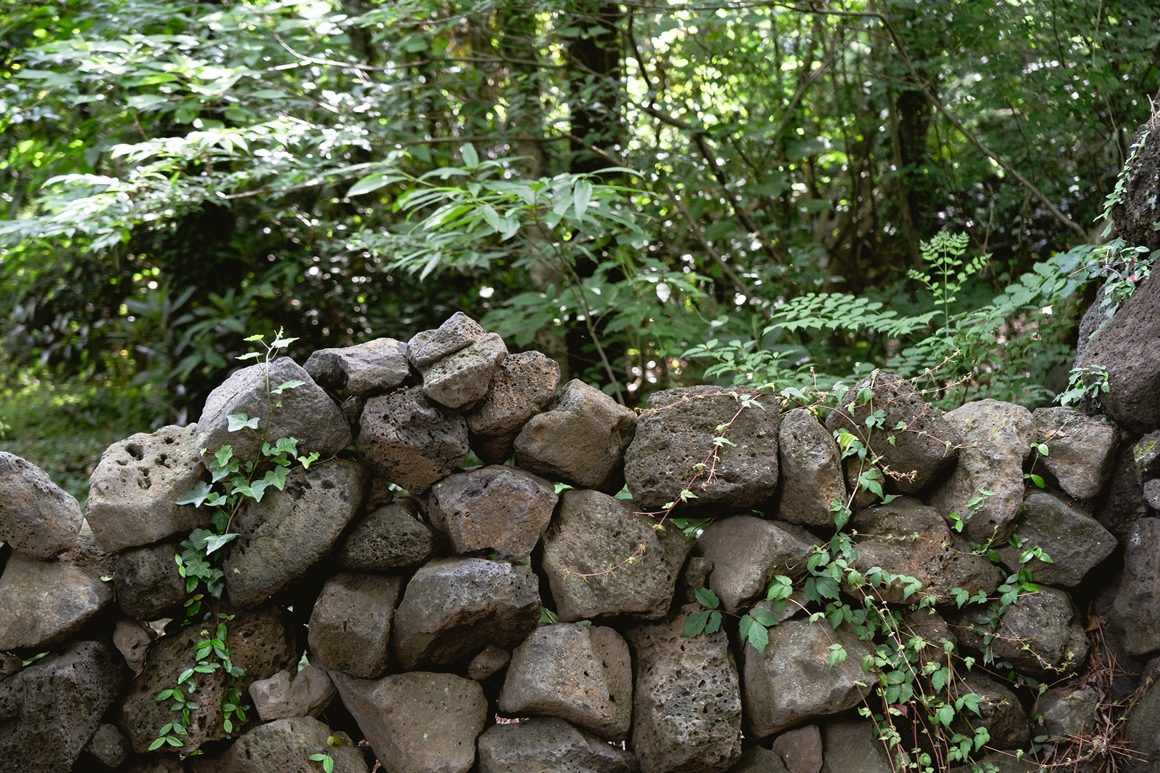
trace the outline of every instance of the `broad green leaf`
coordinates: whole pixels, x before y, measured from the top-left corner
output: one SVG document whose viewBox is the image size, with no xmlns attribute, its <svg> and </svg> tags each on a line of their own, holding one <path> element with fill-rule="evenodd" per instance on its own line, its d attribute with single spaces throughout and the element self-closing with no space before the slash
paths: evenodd
<svg viewBox="0 0 1160 773">
<path fill-rule="evenodd" d="M 210 484 L 203 481 L 198 481 L 192 490 L 176 501 L 176 505 L 184 505 L 191 504 L 198 508 L 203 503 L 212 492 L 212 488 Z"/>
<path fill-rule="evenodd" d="M 239 431 L 245 428 L 257 429 L 259 424 L 259 417 L 250 418 L 244 413 L 232 414 L 227 416 L 228 422 L 228 432 L 234 432 Z"/>
<path fill-rule="evenodd" d="M 576 181 L 573 192 L 573 203 L 577 220 L 583 221 L 590 202 L 593 190 L 592 183 L 583 178 Z"/>
<path fill-rule="evenodd" d="M 720 605 L 720 601 L 717 595 L 710 588 L 695 588 L 695 596 L 698 602 L 708 609 L 717 609 Z"/>
</svg>

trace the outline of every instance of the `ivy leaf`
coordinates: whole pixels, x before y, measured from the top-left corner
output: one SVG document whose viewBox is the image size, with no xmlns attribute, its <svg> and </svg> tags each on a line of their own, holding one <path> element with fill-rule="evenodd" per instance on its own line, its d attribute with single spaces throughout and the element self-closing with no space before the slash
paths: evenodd
<svg viewBox="0 0 1160 773">
<path fill-rule="evenodd" d="M 720 601 L 715 592 L 707 588 L 697 588 L 695 591 L 695 596 L 698 602 L 708 609 L 715 610 L 720 606 Z"/>
<path fill-rule="evenodd" d="M 195 507 L 200 507 L 203 502 L 207 499 L 212 492 L 211 485 L 203 481 L 199 481 L 190 492 L 186 494 L 175 503 L 178 505 L 184 505 L 191 504 Z"/>
<path fill-rule="evenodd" d="M 296 379 L 292 379 L 282 383 L 277 387 L 271 390 L 271 394 L 282 395 L 284 391 L 291 390 L 303 385 L 307 382 Z M 256 423 L 253 427 L 256 428 Z"/>
<path fill-rule="evenodd" d="M 213 553 L 239 536 L 237 533 L 228 533 L 230 534 L 216 535 L 207 538 L 206 543 L 206 554 L 208 555 Z"/>
<path fill-rule="evenodd" d="M 831 668 L 837 667 L 845 662 L 847 658 L 847 652 L 841 644 L 835 643 L 830 645 L 830 649 L 829 664 Z"/>
<path fill-rule="evenodd" d="M 234 432 L 239 431 L 244 428 L 257 429 L 259 422 L 259 417 L 250 418 L 244 413 L 232 414 L 227 416 L 228 422 L 228 432 Z"/>
</svg>

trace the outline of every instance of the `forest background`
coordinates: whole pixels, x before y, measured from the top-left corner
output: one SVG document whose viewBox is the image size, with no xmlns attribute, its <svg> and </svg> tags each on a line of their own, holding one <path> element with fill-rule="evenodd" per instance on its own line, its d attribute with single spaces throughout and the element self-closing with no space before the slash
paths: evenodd
<svg viewBox="0 0 1160 773">
<path fill-rule="evenodd" d="M 405 340 L 461 309 L 504 337 L 512 349 L 537 348 L 560 360 L 566 378 L 583 378 L 631 406 L 661 387 L 708 382 L 786 389 L 829 388 L 878 366 L 921 380 L 943 406 L 986 395 L 1041 406 L 1067 390 L 1080 315 L 1107 281 L 1099 306 L 1108 315 L 1147 274 L 1152 256 L 1106 228 L 1160 79 L 1160 6 L 1152 0 L 877 0 L 630 2 L 567 0 L 289 0 L 281 1 L 27 0 L 0 5 L 0 317 L 3 447 L 31 459 L 83 499 L 89 470 L 107 444 L 135 431 L 196 420 L 205 398 L 247 349 L 244 337 L 283 329 L 299 339 L 290 355 L 387 336 Z"/>
</svg>

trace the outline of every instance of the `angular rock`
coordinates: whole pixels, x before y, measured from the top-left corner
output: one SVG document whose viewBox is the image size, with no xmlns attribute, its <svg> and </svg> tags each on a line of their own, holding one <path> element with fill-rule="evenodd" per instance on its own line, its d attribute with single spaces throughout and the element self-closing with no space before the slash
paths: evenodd
<svg viewBox="0 0 1160 773">
<path fill-rule="evenodd" d="M 1128 244 L 1145 247 L 1149 250 L 1160 249 L 1160 237 L 1154 225 L 1160 220 L 1160 204 L 1155 193 L 1160 185 L 1160 144 L 1158 140 L 1155 119 L 1138 127 L 1129 142 L 1131 162 L 1122 178 L 1124 187 L 1111 211 L 1117 234 Z"/>
<path fill-rule="evenodd" d="M 634 513 L 631 503 L 595 491 L 571 490 L 563 493 L 557 514 L 542 537 L 542 568 L 547 576 L 560 620 L 566 622 L 624 615 L 658 620 L 667 613 L 674 595 L 676 582 L 689 549 L 688 540 L 678 529 L 655 530 L 656 521 L 648 516 Z"/>
<path fill-rule="evenodd" d="M 771 499 L 778 484 L 778 399 L 771 394 L 742 393 L 722 387 L 695 386 L 656 392 L 649 396 L 646 408 L 637 420 L 635 435 L 624 456 L 624 475 L 635 502 L 645 510 L 662 510 L 669 503 L 679 500 L 682 490 L 690 487 L 698 497 L 684 506 L 751 507 Z M 730 442 L 717 448 L 714 480 L 708 483 L 704 472 L 697 483 L 690 485 L 698 464 L 710 462 L 719 426 L 730 425 L 724 437 Z"/>
<path fill-rule="evenodd" d="M 1025 511 L 1015 525 L 1015 534 L 1024 546 L 1018 549 L 1007 545 L 997 551 L 1005 566 L 1012 572 L 1018 571 L 1023 550 L 1039 547 L 1052 559 L 1052 563 L 1044 563 L 1034 558 L 1026 564 L 1036 582 L 1069 588 L 1077 586 L 1088 572 L 1111 554 L 1117 545 L 1115 537 L 1077 506 L 1071 506 L 1065 498 L 1046 491 L 1034 491 L 1025 500 Z"/>
<path fill-rule="evenodd" d="M 54 483 L 44 471 L 22 458 L 6 452 L 0 452 L 0 541 L 10 544 L 14 550 L 36 559 L 46 560 L 56 556 L 73 546 L 81 527 L 82 517 L 80 507 L 74 498 Z"/>
<path fill-rule="evenodd" d="M 752 746 L 743 753 L 737 764 L 730 768 L 729 773 L 788 773 L 786 768 L 780 756 L 774 752 L 761 746 Z"/>
<path fill-rule="evenodd" d="M 530 555 L 550 521 L 558 499 L 550 482 L 525 471 L 505 466 L 492 465 L 450 475 L 432 487 L 427 503 L 427 513 L 433 524 L 449 536 L 451 547 L 456 553 L 463 554 L 489 549 L 503 559 L 514 560 Z"/>
<path fill-rule="evenodd" d="M 1146 691 L 1141 699 L 1128 712 L 1124 732 L 1125 739 L 1137 754 L 1138 759 L 1129 761 L 1124 770 L 1128 773 L 1154 773 L 1160 763 L 1160 682 L 1154 682 Z"/>
<path fill-rule="evenodd" d="M 487 463 L 501 463 L 511 457 L 514 450 L 514 440 L 526 422 L 542 410 L 552 399 L 560 379 L 560 365 L 540 352 L 533 351 L 510 355 L 503 360 L 493 375 L 487 394 L 466 417 L 471 437 L 472 450 Z"/>
<path fill-rule="evenodd" d="M 1147 505 L 1154 510 L 1160 510 L 1160 479 L 1153 479 L 1144 483 L 1142 490 L 1144 500 Z"/>
<path fill-rule="evenodd" d="M 331 457 L 351 443 L 350 426 L 336 404 L 305 370 L 288 357 L 239 369 L 209 395 L 198 423 L 195 448 L 213 453 L 225 445 L 231 445 L 234 458 L 245 461 L 260 459 L 263 438 L 273 441 L 285 437 L 298 439 L 297 450 L 300 455 L 317 452 L 323 460 Z M 228 416 L 242 413 L 251 418 L 259 418 L 258 429 L 229 432 Z M 300 386 L 285 389 L 281 394 L 267 394 L 267 383 L 271 391 L 290 381 L 302 381 Z"/>
<path fill-rule="evenodd" d="M 45 657 L 12 676 L 0 682 L 0 773 L 55 773 L 70 770 L 99 725 L 101 717 L 116 699 L 125 671 L 113 649 L 103 642 L 83 641 L 73 644 L 61 654 Z"/>
<path fill-rule="evenodd" d="M 1128 654 L 1136 656 L 1160 649 L 1160 518 L 1142 518 L 1135 523 L 1125 542 L 1124 571 L 1113 604 L 1115 626 L 1123 631 L 1123 645 Z"/>
<path fill-rule="evenodd" d="M 555 773 L 636 773 L 640 768 L 633 754 L 580 731 L 562 720 L 553 718 L 535 718 L 517 723 L 493 725 L 479 739 L 479 773 L 541 773 L 548 771 Z"/>
<path fill-rule="evenodd" d="M 823 739 L 825 755 L 822 773 L 892 773 L 896 770 L 889 762 L 882 742 L 878 740 L 874 725 L 869 719 L 857 718 L 844 718 L 828 721 L 823 728 Z"/>
<path fill-rule="evenodd" d="M 23 668 L 21 659 L 9 653 L 0 652 L 0 681 L 19 672 Z"/>
<path fill-rule="evenodd" d="M 780 483 L 777 519 L 791 523 L 822 528 L 831 527 L 834 522 L 830 507 L 834 498 L 845 503 L 847 491 L 838 447 L 832 436 L 808 409 L 799 408 L 782 415 L 778 436 Z"/>
<path fill-rule="evenodd" d="M 1041 717 L 1036 735 L 1045 735 L 1055 738 L 1079 738 L 1094 732 L 1096 728 L 1097 714 L 1101 707 L 1101 701 L 1096 691 L 1091 686 L 1051 688 L 1037 698 L 1032 714 Z"/>
<path fill-rule="evenodd" d="M 289 473 L 284 490 L 268 489 L 262 501 L 246 504 L 235 519 L 233 529 L 240 535 L 230 546 L 224 565 L 225 578 L 230 602 L 246 610 L 260 605 L 270 596 L 284 589 L 329 553 L 340 535 L 361 507 L 366 490 L 367 472 L 358 462 L 336 459 L 312 465 L 308 470 L 296 468 Z"/>
<path fill-rule="evenodd" d="M 322 667 L 369 679 L 379 677 L 387 668 L 391 620 L 405 580 L 401 577 L 342 572 L 327 580 L 314 606 L 309 625 L 308 645 L 311 656 Z"/>
<path fill-rule="evenodd" d="M 332 391 L 345 391 L 351 395 L 359 396 L 395 388 L 404 382 L 411 372 L 407 359 L 407 344 L 390 338 L 380 338 L 365 343 L 348 347 L 317 350 L 310 355 L 304 367 L 319 386 Z"/>
<path fill-rule="evenodd" d="M 1096 519 L 1122 543 L 1125 543 L 1136 521 L 1150 515 L 1148 506 L 1145 501 L 1141 483 L 1138 477 L 1133 458 L 1133 448 L 1129 446 L 1121 449 L 1113 468 L 1113 471 L 1104 501 L 1095 512 Z"/>
<path fill-rule="evenodd" d="M 98 573 L 76 566 L 67 560 L 68 556 L 53 561 L 39 561 L 15 552 L 7 561 L 0 581 L 0 650 L 43 648 L 62 641 L 76 632 L 114 598 L 111 583 L 102 582 Z"/>
<path fill-rule="evenodd" d="M 568 382 L 545 411 L 531 418 L 524 426 L 514 443 L 519 466 L 551 480 L 563 482 L 581 489 L 591 489 L 610 494 L 618 492 L 624 484 L 623 456 L 634 436 L 637 415 L 599 390 L 575 379 Z"/>
<path fill-rule="evenodd" d="M 467 773 L 475 763 L 475 743 L 485 723 L 488 703 L 478 682 L 446 673 L 409 672 L 385 677 L 376 681 L 362 680 L 338 673 L 332 675 L 344 704 L 354 717 L 378 758 L 390 773 Z"/>
<path fill-rule="evenodd" d="M 807 720 L 823 718 L 856 706 L 863 700 L 858 683 L 866 684 L 868 678 L 861 668 L 863 657 L 872 651 L 845 625 L 835 630 L 825 623 L 817 624 L 805 619 L 791 619 L 769 629 L 769 643 L 763 655 L 746 643 L 743 659 L 743 696 L 750 735 L 763 738 Z M 829 664 L 832 643 L 841 644 L 847 654 L 846 662 L 832 668 Z"/>
<path fill-rule="evenodd" d="M 477 681 L 483 681 L 505 669 L 511 661 L 511 653 L 493 645 L 489 645 L 472 659 L 468 666 L 468 677 Z"/>
<path fill-rule="evenodd" d="M 97 729 L 83 750 L 90 755 L 105 769 L 112 770 L 120 767 L 132 750 L 126 738 L 113 724 L 100 724 Z"/>
<path fill-rule="evenodd" d="M 425 367 L 418 367 L 423 377 L 423 393 L 430 399 L 453 410 L 468 410 L 485 397 L 494 374 L 500 363 L 508 356 L 508 350 L 502 339 L 497 334 L 487 334 L 463 348 Z"/>
<path fill-rule="evenodd" d="M 184 427 L 166 426 L 151 434 L 139 433 L 111 445 L 102 455 L 90 478 L 90 491 L 86 506 L 86 517 L 102 550 L 112 552 L 135 546 L 148 545 L 173 535 L 209 526 L 210 509 L 177 504 L 178 500 L 190 492 L 205 473 L 201 460 L 201 447 L 196 444 L 197 424 Z"/>
<path fill-rule="evenodd" d="M 1141 482 L 1154 478 L 1160 474 L 1160 431 L 1155 431 L 1141 438 L 1131 449 L 1131 461 L 1137 477 Z"/>
<path fill-rule="evenodd" d="M 747 515 L 739 515 L 715 521 L 703 531 L 693 548 L 694 553 L 712 562 L 713 568 L 709 578 L 709 587 L 717 594 L 727 612 L 734 614 L 764 594 L 774 575 L 796 576 L 805 572 L 807 559 L 821 543 L 808 532 L 796 526 L 778 523 Z"/>
<path fill-rule="evenodd" d="M 742 706 L 738 673 L 724 630 L 688 639 L 682 635 L 686 617 L 682 614 L 662 623 L 635 627 L 626 635 L 634 653 L 636 672 L 633 705 L 633 748 L 640 762 L 642 773 L 675 773 L 679 771 L 702 771 L 706 773 L 724 773 L 740 758 Z"/>
<path fill-rule="evenodd" d="M 415 335 L 408 343 L 408 359 L 418 368 L 425 368 L 446 357 L 466 347 L 471 343 L 484 337 L 488 334 L 479 324 L 462 312 L 457 312 L 436 329 L 424 331 Z"/>
<path fill-rule="evenodd" d="M 124 659 L 126 664 L 133 673 L 134 677 L 139 676 L 144 669 L 150 645 L 156 637 L 156 633 L 152 629 L 135 619 L 129 618 L 122 618 L 115 624 L 113 636 L 113 644 Z"/>
<path fill-rule="evenodd" d="M 877 370 L 857 383 L 827 417 L 826 428 L 832 433 L 843 428 L 862 438 L 866 427 L 865 420 L 878 409 L 886 412 L 882 428 L 871 435 L 869 449 L 881 458 L 884 466 L 900 477 L 892 478 L 893 486 L 901 493 L 910 494 L 919 492 L 935 479 L 939 472 L 956 458 L 959 439 L 954 429 L 940 412 L 926 404 L 910 382 L 888 373 Z M 862 402 L 859 398 L 866 389 L 874 395 L 870 402 Z M 901 422 L 906 429 L 893 430 Z"/>
<path fill-rule="evenodd" d="M 626 737 L 630 726 L 632 706 L 632 676 L 630 655 L 626 642 L 612 628 L 562 623 L 538 627 L 514 650 L 498 704 L 501 712 L 514 715 L 545 715 L 561 718 L 608 741 L 620 741 Z"/>
<path fill-rule="evenodd" d="M 876 565 L 891 573 L 912 577 L 923 584 L 914 594 L 915 599 L 934 594 L 939 603 L 953 602 L 952 591 L 959 588 L 969 591 L 973 595 L 980 591 L 991 593 L 1004 579 L 997 567 L 955 540 L 945 520 L 936 509 L 924 505 L 914 498 L 902 497 L 891 502 L 859 512 L 851 523 L 857 532 L 858 570 L 865 572 Z M 895 583 L 878 591 L 889 603 L 903 603 L 907 596 L 906 587 L 901 583 Z"/>
<path fill-rule="evenodd" d="M 772 749 L 781 759 L 788 773 L 819 773 L 824 762 L 822 737 L 818 726 L 813 724 L 783 733 L 773 741 Z"/>
<path fill-rule="evenodd" d="M 413 499 L 403 498 L 389 503 L 373 511 L 355 526 L 337 553 L 339 566 L 356 571 L 384 572 L 411 568 L 425 563 L 440 550 L 444 542 L 444 537 L 424 521 L 418 505 Z"/>
<path fill-rule="evenodd" d="M 326 709 L 337 692 L 326 671 L 316 665 L 309 665 L 295 673 L 292 680 L 289 670 L 281 670 L 267 679 L 254 681 L 248 688 L 254 707 L 262 721 L 266 722 L 295 717 L 317 717 Z"/>
<path fill-rule="evenodd" d="M 958 463 L 950 477 L 935 490 L 928 502 L 944 515 L 957 514 L 967 522 L 963 533 L 973 542 L 985 542 L 992 539 L 1005 540 L 1021 510 L 1024 492 L 1023 463 L 1030 452 L 1030 444 L 1034 438 L 1034 427 L 1030 413 L 1025 407 L 985 398 L 965 405 L 946 414 L 946 420 L 957 430 L 962 442 Z M 995 492 L 973 506 L 969 503 L 980 496 L 982 490 Z"/>
<path fill-rule="evenodd" d="M 185 600 L 185 579 L 181 577 L 174 557 L 182 551 L 176 543 L 160 543 L 155 545 L 127 550 L 117 557 L 114 572 L 114 584 L 117 602 L 126 614 L 140 620 L 148 621 L 162 618 L 164 612 L 181 607 Z"/>
<path fill-rule="evenodd" d="M 411 669 L 422 663 L 448 665 L 480 651 L 490 644 L 503 648 L 511 646 L 523 639 L 537 624 L 541 609 L 538 581 L 530 566 L 475 558 L 434 559 L 419 569 L 409 582 L 395 615 L 394 648 L 404 668 Z"/>
<path fill-rule="evenodd" d="M 1077 499 L 1091 499 L 1098 495 L 1110 477 L 1119 433 L 1115 427 L 1103 417 L 1088 417 L 1076 410 L 1066 407 L 1039 408 L 1032 414 L 1035 432 L 1035 442 L 1045 444 L 1049 451 L 1048 455 L 1037 457 L 1037 464 L 1056 479 L 1064 492 Z"/>
<path fill-rule="evenodd" d="M 1025 747 L 1030 742 L 1030 730 L 1027 716 L 1014 692 L 999 682 L 975 669 L 962 675 L 962 682 L 955 686 L 956 695 L 974 694 L 979 698 L 977 715 L 970 711 L 959 711 L 951 725 L 951 731 L 973 738 L 977 728 L 986 727 L 990 735 L 989 748 L 1003 750 L 1011 750 Z"/>
<path fill-rule="evenodd" d="M 323 754 L 331 758 L 335 773 L 366 773 L 367 766 L 362 754 L 351 738 L 341 731 L 335 733 L 325 724 L 311 717 L 284 718 L 255 728 L 239 738 L 217 762 L 217 768 L 224 773 L 318 773 L 321 763 L 308 759 L 315 754 Z M 329 743 L 334 739 L 339 741 L 335 744 Z"/>
<path fill-rule="evenodd" d="M 417 386 L 407 390 L 369 399 L 360 419 L 360 430 L 357 447 L 375 473 L 413 493 L 420 493 L 456 469 L 467 457 L 469 450 L 466 422 L 462 417 L 445 411 L 429 401 Z"/>
<path fill-rule="evenodd" d="M 1077 611 L 1066 593 L 1057 589 L 1044 587 L 1040 591 L 1020 596 L 1019 602 L 1008 607 L 1001 616 L 999 626 L 989 647 L 999 659 L 1008 661 L 1021 673 L 1038 678 L 1050 675 L 1056 677 L 1072 673 L 1082 666 L 1088 654 L 1088 641 Z M 983 635 L 989 631 L 987 617 L 972 621 L 967 614 L 959 621 L 958 638 L 963 645 L 978 650 L 984 649 Z"/>
</svg>

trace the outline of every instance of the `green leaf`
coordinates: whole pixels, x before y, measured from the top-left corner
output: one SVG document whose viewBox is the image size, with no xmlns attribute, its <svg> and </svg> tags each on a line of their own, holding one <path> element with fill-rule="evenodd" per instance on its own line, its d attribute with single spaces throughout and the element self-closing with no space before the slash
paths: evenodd
<svg viewBox="0 0 1160 773">
<path fill-rule="evenodd" d="M 769 610 L 759 607 L 750 611 L 750 615 L 759 623 L 767 628 L 778 624 L 778 620 Z"/>
<path fill-rule="evenodd" d="M 234 432 L 239 431 L 244 428 L 257 429 L 259 424 L 259 417 L 250 418 L 244 413 L 232 414 L 227 416 L 228 422 L 228 432 Z"/>
<path fill-rule="evenodd" d="M 949 728 L 952 721 L 953 721 L 955 712 L 952 706 L 945 704 L 937 710 L 936 715 L 937 720 L 945 727 Z"/>
<path fill-rule="evenodd" d="M 682 634 L 684 637 L 691 638 L 699 635 L 705 630 L 710 614 L 708 610 L 690 614 L 686 619 Z"/>
<path fill-rule="evenodd" d="M 178 505 L 184 505 L 191 504 L 198 508 L 202 504 L 211 493 L 212 489 L 210 484 L 203 481 L 199 481 L 190 492 L 186 494 L 175 503 Z"/>
<path fill-rule="evenodd" d="M 586 212 L 590 204 L 593 188 L 591 182 L 586 179 L 582 178 L 575 182 L 573 193 L 573 204 L 575 211 L 577 220 L 583 221 Z"/>
<path fill-rule="evenodd" d="M 471 168 L 479 166 L 479 157 L 477 152 L 473 145 L 469 143 L 461 146 L 461 152 L 462 158 L 466 167 Z"/>
<path fill-rule="evenodd" d="M 717 611 L 710 611 L 708 619 L 705 628 L 705 634 L 711 634 L 715 633 L 720 629 L 723 619 L 721 612 Z"/>
<path fill-rule="evenodd" d="M 282 383 L 277 387 L 271 390 L 271 394 L 280 395 L 285 391 L 294 389 L 305 384 L 305 381 L 296 379 L 292 379 Z M 254 427 L 256 429 L 256 423 Z"/>
<path fill-rule="evenodd" d="M 362 178 L 357 182 L 347 191 L 346 196 L 351 197 L 362 195 L 379 189 L 391 184 L 404 180 L 403 176 L 384 174 L 375 174 Z"/>
<path fill-rule="evenodd" d="M 239 536 L 237 533 L 229 533 L 231 534 L 215 535 L 206 539 L 206 554 L 208 555 L 213 553 Z"/>
<path fill-rule="evenodd" d="M 697 588 L 695 591 L 695 596 L 698 602 L 708 609 L 717 609 L 720 605 L 720 601 L 717 595 L 711 589 L 705 588 Z"/>
</svg>

